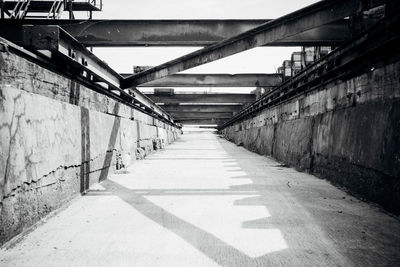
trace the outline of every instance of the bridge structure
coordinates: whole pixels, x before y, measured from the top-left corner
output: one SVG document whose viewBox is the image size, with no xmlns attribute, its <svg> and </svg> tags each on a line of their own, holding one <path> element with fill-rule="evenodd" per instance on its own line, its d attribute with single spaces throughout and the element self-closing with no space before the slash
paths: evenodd
<svg viewBox="0 0 400 267">
<path fill-rule="evenodd" d="M 322 262 L 333 265 L 397 265 L 399 260 L 400 225 L 390 216 L 358 203 L 348 203 L 349 197 L 296 172 L 278 173 L 288 166 L 316 175 L 344 188 L 351 194 L 378 204 L 388 212 L 399 215 L 399 189 L 400 54 L 400 5 L 394 0 L 322 0 L 276 19 L 152 19 L 93 19 L 93 12 L 102 11 L 103 1 L 70 1 L 0 0 L 0 149 L 0 245 L 8 243 L 77 194 L 94 196 L 114 195 L 138 212 L 136 219 L 148 219 L 162 226 L 195 248 L 203 254 L 214 263 L 224 266 L 256 266 L 276 261 L 288 265 L 318 265 Z M 279 238 L 278 247 L 264 255 L 250 252 L 227 232 L 221 234 L 202 217 L 199 228 L 191 221 L 201 220 L 189 213 L 180 217 L 173 212 L 187 212 L 183 202 L 197 206 L 184 197 L 193 195 L 202 199 L 214 195 L 244 206 L 273 201 L 272 211 L 290 224 Z M 275 73 L 189 73 L 190 69 L 250 50 L 257 47 L 301 47 L 301 51 L 294 52 Z M 121 47 L 201 47 L 195 51 L 155 66 L 139 66 L 132 61 L 132 73 L 119 73 L 92 51 L 104 47 L 117 50 Z M 183 125 L 214 127 L 223 138 L 256 153 L 273 157 L 266 167 L 261 159 L 210 135 L 181 136 Z M 139 165 L 149 173 L 150 181 L 142 179 L 148 174 L 133 170 L 138 180 L 121 182 L 129 173 L 128 167 L 181 138 L 182 143 L 173 144 L 169 153 L 152 156 L 151 166 Z M 178 176 L 170 167 L 178 168 L 183 162 L 206 177 L 204 183 L 186 184 L 188 172 Z M 269 216 L 239 222 L 241 230 L 268 230 Z M 307 248 L 303 251 L 297 237 L 302 236 L 295 226 L 298 222 L 317 226 L 305 227 L 309 237 L 304 237 Z M 153 171 L 159 166 L 177 187 L 173 189 Z M 15 262 L 10 251 L 0 261 L 16 265 L 28 263 L 27 257 Z M 379 247 L 377 254 L 364 258 L 359 251 L 370 251 L 374 246 Z M 335 205 L 335 216 L 329 214 L 331 205 L 324 202 L 324 192 Z M 88 19 L 76 19 L 74 13 L 88 11 Z M 282 254 L 293 244 L 296 249 L 285 260 Z M 235 184 L 234 179 L 251 179 L 250 185 Z M 338 233 L 342 230 L 358 242 L 351 242 Z M 213 92 L 210 88 L 229 88 L 229 93 Z M 314 249 L 319 251 L 312 256 L 301 254 Z M 180 197 L 178 202 L 168 202 L 171 195 Z M 222 250 L 216 254 L 208 246 Z M 365 234 L 372 228 L 377 229 L 371 235 Z M 292 213 L 282 214 L 286 207 Z M 295 176 L 305 185 L 299 186 Z M 276 188 L 285 192 L 276 195 Z M 365 211 L 368 218 L 364 219 L 361 211 Z M 189 187 L 178 187 L 179 182 Z M 233 178 L 227 184 L 225 177 Z M 360 245 L 366 239 L 366 247 Z M 208 232 L 202 228 L 213 228 Z"/>
<path fill-rule="evenodd" d="M 207 122 L 220 124 L 231 118 L 238 109 L 229 114 L 224 106 L 220 106 L 220 111 L 214 111 L 222 104 L 233 104 L 243 107 L 252 96 L 240 100 L 241 95 L 221 95 L 209 96 L 187 95 L 181 96 L 177 94 L 163 97 L 163 102 L 154 94 L 142 95 L 136 87 L 174 88 L 179 87 L 249 87 L 258 88 L 269 92 L 276 88 L 283 82 L 282 74 L 267 74 L 263 73 L 247 74 L 175 74 L 181 71 L 259 46 L 297 46 L 318 47 L 322 46 L 337 47 L 349 42 L 356 32 L 377 21 L 376 14 L 368 16 L 359 21 L 359 15 L 382 5 L 379 1 L 360 7 L 358 1 L 332 3 L 324 1 L 275 20 L 124 20 L 67 20 L 63 19 L 51 20 L 26 17 L 22 19 L 5 19 L 1 21 L 2 30 L 1 35 L 8 40 L 33 52 L 41 50 L 51 51 L 52 55 L 45 61 L 52 61 L 54 57 L 71 66 L 86 82 L 99 84 L 104 81 L 109 84 L 100 91 L 125 99 L 147 109 L 151 114 L 155 109 L 157 114 L 166 117 L 170 116 L 159 109 L 163 107 L 170 109 L 169 104 L 178 105 L 177 99 L 182 100 L 181 104 L 196 104 L 205 109 L 198 110 L 196 115 L 192 112 L 187 112 L 187 107 L 174 108 L 172 117 L 178 122 L 199 124 Z M 91 47 L 120 47 L 123 46 L 201 46 L 205 48 L 158 66 L 154 66 L 139 73 L 127 74 L 117 74 L 87 49 Z M 99 11 L 103 3 L 87 1 L 83 3 L 66 1 L 63 5 L 64 9 Z M 47 5 L 51 5 L 51 1 L 31 1 L 27 7 L 30 11 L 44 12 Z M 1 10 L 13 18 L 10 11 L 17 8 L 17 1 L 3 1 Z M 165 105 L 158 107 L 152 106 L 148 99 Z M 129 87 L 132 94 L 125 92 Z M 220 98 L 227 98 L 223 102 Z M 206 105 L 213 105 L 211 109 Z"/>
</svg>

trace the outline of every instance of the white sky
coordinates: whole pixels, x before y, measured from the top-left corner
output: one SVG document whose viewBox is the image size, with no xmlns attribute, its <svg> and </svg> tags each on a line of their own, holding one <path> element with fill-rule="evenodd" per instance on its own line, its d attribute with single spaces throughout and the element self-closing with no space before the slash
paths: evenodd
<svg viewBox="0 0 400 267">
<path fill-rule="evenodd" d="M 93 13 L 93 19 L 271 19 L 279 17 L 318 1 L 315 0 L 229 0 L 115 0 L 103 0 L 103 11 Z M 299 51 L 300 47 L 263 47 L 253 49 L 207 64 L 185 71 L 185 73 L 275 73 L 277 68 L 282 64 L 283 60 L 288 59 L 293 51 Z M 134 65 L 147 65 L 154 66 L 199 49 L 192 47 L 152 47 L 132 48 L 115 47 L 111 48 L 95 48 L 94 53 L 109 64 L 112 68 L 121 73 L 131 73 Z M 211 89 L 203 88 L 199 89 L 208 91 Z M 213 91 L 221 91 L 218 89 L 213 87 Z M 233 91 L 238 92 L 238 88 Z"/>
</svg>

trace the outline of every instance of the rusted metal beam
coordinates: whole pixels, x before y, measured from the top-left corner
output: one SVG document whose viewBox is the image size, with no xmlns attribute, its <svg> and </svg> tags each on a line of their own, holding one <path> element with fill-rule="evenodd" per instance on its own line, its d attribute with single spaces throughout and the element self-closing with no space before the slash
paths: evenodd
<svg viewBox="0 0 400 267">
<path fill-rule="evenodd" d="M 175 75 L 168 76 L 161 79 L 152 81 L 148 83 L 142 84 L 141 83 L 140 87 L 257 87 L 255 86 L 264 87 L 276 87 L 282 83 L 282 76 L 279 74 L 173 74 Z M 121 74 L 122 77 L 127 77 L 132 74 Z"/>
<path fill-rule="evenodd" d="M 172 96 L 157 95 L 151 94 L 146 94 L 146 96 L 156 103 L 172 104 L 189 103 L 199 104 L 208 103 L 251 103 L 255 101 L 255 94 L 225 94 L 223 93 L 219 94 L 215 93 L 213 94 L 175 94 Z"/>
<path fill-rule="evenodd" d="M 162 108 L 168 112 L 170 113 L 177 112 L 200 112 L 204 113 L 223 112 L 237 112 L 241 110 L 243 106 L 241 104 L 231 105 L 225 105 L 219 104 L 217 105 L 163 105 Z"/>
<path fill-rule="evenodd" d="M 207 46 L 239 34 L 256 27 L 271 20 L 169 20 L 53 20 L 50 22 L 47 20 L 28 19 L 20 21 L 12 21 L 8 20 L 0 22 L 3 29 L 12 27 L 16 28 L 22 24 L 39 25 L 59 25 L 84 45 L 105 47 L 116 46 Z M 277 40 L 266 45 L 279 46 L 308 46 L 337 45 L 342 43 L 350 38 L 350 33 L 348 20 L 340 20 L 327 25 L 321 25 L 319 28 L 300 33 L 295 36 L 290 36 L 283 40 Z"/>
<path fill-rule="evenodd" d="M 265 23 L 255 28 L 225 40 L 183 56 L 129 77 L 121 81 L 121 87 L 126 88 L 132 86 L 137 86 L 188 69 L 226 57 L 252 48 L 260 46 L 290 37 L 308 30 L 339 20 L 357 13 L 361 9 L 363 1 L 351 0 L 326 0 L 321 1 L 282 17 Z M 375 1 L 380 3 L 383 1 Z"/>
</svg>

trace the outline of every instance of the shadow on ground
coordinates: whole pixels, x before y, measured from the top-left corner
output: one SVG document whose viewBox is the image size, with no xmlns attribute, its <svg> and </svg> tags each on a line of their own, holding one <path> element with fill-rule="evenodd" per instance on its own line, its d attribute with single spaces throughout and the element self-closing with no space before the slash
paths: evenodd
<svg viewBox="0 0 400 267">
<path fill-rule="evenodd" d="M 182 161 L 182 168 L 186 161 L 204 161 L 215 160 L 221 162 L 224 173 L 230 173 L 231 182 L 237 179 L 249 182 L 242 184 L 233 184 L 226 188 L 217 189 L 175 188 L 139 188 L 131 189 L 111 179 L 102 182 L 102 186 L 110 193 L 117 196 L 143 215 L 177 235 L 208 257 L 222 266 L 247 266 L 292 265 L 325 266 L 329 265 L 340 266 L 356 265 L 369 266 L 388 266 L 400 262 L 400 257 L 397 252 L 400 248 L 400 228 L 398 222 L 348 195 L 322 180 L 286 167 L 271 159 L 257 155 L 213 135 L 197 136 L 196 141 L 211 142 L 214 147 L 191 147 L 191 138 L 180 139 L 175 145 L 165 149 L 184 156 L 163 158 L 163 155 L 156 155 L 145 160 L 156 167 L 159 161 L 166 160 Z M 259 257 L 252 257 L 209 232 L 185 220 L 161 207 L 148 199 L 149 196 L 209 196 L 238 195 L 243 197 L 234 202 L 234 206 L 260 206 L 266 208 L 271 216 L 243 221 L 241 227 L 245 229 L 279 229 L 287 245 L 286 249 L 267 253 Z M 189 151 L 199 151 L 203 154 L 192 157 L 185 154 Z M 206 157 L 208 151 L 221 151 L 214 157 Z M 105 192 L 89 191 L 87 196 L 103 194 Z M 391 230 L 386 229 L 388 225 L 393 226 Z M 132 175 L 129 179 L 138 179 Z"/>
</svg>

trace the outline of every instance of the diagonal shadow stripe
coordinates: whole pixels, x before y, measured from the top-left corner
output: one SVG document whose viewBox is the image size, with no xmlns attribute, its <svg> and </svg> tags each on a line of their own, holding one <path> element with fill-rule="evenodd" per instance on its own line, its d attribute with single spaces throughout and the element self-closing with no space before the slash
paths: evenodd
<svg viewBox="0 0 400 267">
<path fill-rule="evenodd" d="M 107 179 L 110 167 L 111 167 L 112 159 L 116 142 L 118 137 L 118 133 L 120 128 L 121 119 L 118 115 L 119 110 L 120 108 L 120 104 L 116 103 L 113 110 L 113 115 L 114 113 L 115 117 L 112 129 L 109 140 L 105 158 L 103 163 L 103 167 L 99 176 L 99 181 L 103 181 L 103 180 Z"/>
<path fill-rule="evenodd" d="M 81 113 L 81 155 L 80 178 L 80 192 L 83 193 L 89 188 L 90 182 L 90 145 L 90 113 L 88 109 L 84 107 L 80 107 Z"/>
<path fill-rule="evenodd" d="M 215 236 L 181 219 L 158 206 L 141 195 L 137 194 L 133 191 L 117 183 L 110 180 L 106 180 L 101 183 L 104 188 L 120 198 L 124 201 L 129 204 L 139 212 L 148 218 L 172 232 L 176 234 L 211 259 L 222 266 L 264 266 L 268 265 L 269 260 L 265 257 L 257 258 L 252 258 L 221 240 Z"/>
</svg>

